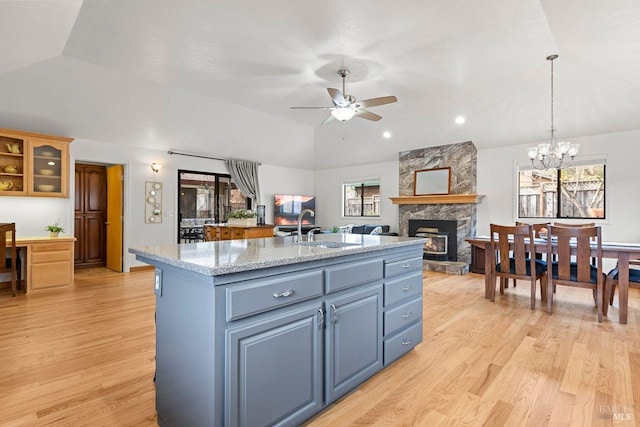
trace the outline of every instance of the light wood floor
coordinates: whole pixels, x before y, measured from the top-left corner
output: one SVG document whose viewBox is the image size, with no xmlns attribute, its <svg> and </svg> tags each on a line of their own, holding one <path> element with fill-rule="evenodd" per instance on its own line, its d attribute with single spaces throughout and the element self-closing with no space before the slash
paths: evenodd
<svg viewBox="0 0 640 427">
<path fill-rule="evenodd" d="M 640 293 L 630 290 L 629 325 L 619 325 L 615 306 L 603 324 L 598 324 L 589 290 L 558 288 L 554 315 L 548 316 L 539 303 L 536 311 L 530 311 L 527 286 L 523 283 L 492 303 L 484 299 L 483 275 L 455 276 L 429 272 L 425 274 L 424 343 L 310 421 L 307 426 L 424 426 L 617 425 L 629 426 L 640 425 Z M 154 301 L 151 270 L 119 275 L 102 269 L 77 271 L 75 290 L 51 294 L 12 297 L 6 289 L 0 290 L 0 426 L 104 425 L 123 426 L 156 425 L 153 378 L 154 364 Z M 624 421 L 613 422 L 614 414 Z"/>
</svg>

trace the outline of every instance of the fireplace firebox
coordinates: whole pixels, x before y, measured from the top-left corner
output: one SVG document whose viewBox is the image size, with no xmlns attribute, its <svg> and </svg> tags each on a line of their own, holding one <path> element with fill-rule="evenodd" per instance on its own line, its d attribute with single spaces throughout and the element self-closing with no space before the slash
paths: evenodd
<svg viewBox="0 0 640 427">
<path fill-rule="evenodd" d="M 457 220 L 425 220 L 409 219 L 409 236 L 414 237 L 421 237 L 425 239 L 423 251 L 423 258 L 427 260 L 446 261 L 457 261 Z"/>
</svg>

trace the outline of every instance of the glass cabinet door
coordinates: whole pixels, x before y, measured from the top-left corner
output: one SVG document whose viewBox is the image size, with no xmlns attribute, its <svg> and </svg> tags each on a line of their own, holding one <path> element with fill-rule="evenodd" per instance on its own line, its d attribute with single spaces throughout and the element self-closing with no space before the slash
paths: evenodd
<svg viewBox="0 0 640 427">
<path fill-rule="evenodd" d="M 41 195 L 66 196 L 67 176 L 67 171 L 65 146 L 54 142 L 45 141 L 32 140 L 32 174 L 31 192 L 35 195 Z"/>
</svg>

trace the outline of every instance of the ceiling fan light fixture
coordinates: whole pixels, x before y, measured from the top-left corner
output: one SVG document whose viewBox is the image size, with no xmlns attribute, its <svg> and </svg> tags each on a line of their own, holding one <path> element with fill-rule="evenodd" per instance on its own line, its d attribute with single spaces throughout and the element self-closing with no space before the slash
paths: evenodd
<svg viewBox="0 0 640 427">
<path fill-rule="evenodd" d="M 334 108 L 331 112 L 332 116 L 338 120 L 343 121 L 347 121 L 349 120 L 355 115 L 355 111 L 351 108 Z"/>
</svg>

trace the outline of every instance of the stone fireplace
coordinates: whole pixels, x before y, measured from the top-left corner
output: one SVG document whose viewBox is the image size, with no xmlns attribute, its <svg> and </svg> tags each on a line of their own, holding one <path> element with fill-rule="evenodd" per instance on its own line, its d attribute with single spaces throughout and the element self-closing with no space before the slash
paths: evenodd
<svg viewBox="0 0 640 427">
<path fill-rule="evenodd" d="M 439 233 L 447 233 L 447 245 L 455 244 L 454 254 L 448 254 L 445 260 L 441 254 L 428 254 L 424 261 L 425 269 L 450 272 L 448 268 L 442 267 L 443 263 L 459 263 L 466 267 L 462 267 L 460 273 L 466 273 L 471 260 L 471 249 L 465 239 L 475 235 L 477 209 L 475 203 L 444 203 L 435 204 L 399 204 L 399 230 L 401 235 L 409 236 L 418 233 L 417 228 L 437 228 Z M 413 196 L 414 171 L 418 170 L 451 167 L 450 195 L 477 194 L 477 151 L 472 142 L 461 143 L 400 152 L 399 157 L 399 196 Z M 430 221 L 448 223 L 453 229 L 442 230 L 439 225 L 427 225 Z M 443 239 L 437 239 L 441 245 Z M 424 223 L 415 221 L 428 221 Z"/>
</svg>

